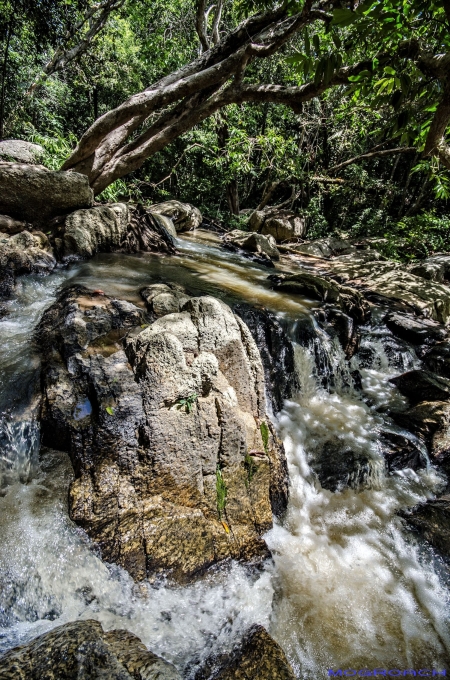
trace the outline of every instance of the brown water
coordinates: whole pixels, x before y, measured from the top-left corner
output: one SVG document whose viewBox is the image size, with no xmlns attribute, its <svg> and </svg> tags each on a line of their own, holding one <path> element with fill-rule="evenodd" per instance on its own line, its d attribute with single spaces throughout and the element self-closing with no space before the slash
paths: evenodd
<svg viewBox="0 0 450 680">
<path fill-rule="evenodd" d="M 265 625 L 284 648 L 299 678 L 326 678 L 328 669 L 392 668 L 396 669 L 445 668 L 450 655 L 448 572 L 433 552 L 415 541 L 396 514 L 397 510 L 434 496 L 442 486 L 442 477 L 431 467 L 418 473 L 408 470 L 386 477 L 376 434 L 384 418 L 377 409 L 400 397 L 386 380 L 400 370 L 392 366 L 375 334 L 368 333 L 366 342 L 376 346 L 377 364 L 361 370 L 365 394 L 373 405 L 369 407 L 356 393 L 343 387 L 331 393 L 320 387 L 312 351 L 297 347 L 297 369 L 303 389 L 274 420 L 287 450 L 291 483 L 291 498 L 287 516 L 265 536 L 274 556 L 259 573 L 235 563 L 218 569 L 190 587 L 135 585 L 124 570 L 101 562 L 84 534 L 67 518 L 66 499 L 72 472 L 65 454 L 49 453 L 37 465 L 38 429 L 30 419 L 15 416 L 29 401 L 37 359 L 30 344 L 32 330 L 41 313 L 54 299 L 59 286 L 77 282 L 141 304 L 138 289 L 156 280 L 182 283 L 191 294 L 216 294 L 231 303 L 244 301 L 273 310 L 289 325 L 317 304 L 270 290 L 269 270 L 218 248 L 216 236 L 203 232 L 182 239 L 178 256 L 103 254 L 44 279 L 31 277 L 22 280 L 17 299 L 9 303 L 11 314 L 0 325 L 2 342 L 0 403 L 13 417 L 4 416 L 1 434 L 0 474 L 8 485 L 0 502 L 0 649 L 6 649 L 76 617 L 99 619 L 106 628 L 121 627 L 134 632 L 152 649 L 185 670 L 216 647 L 229 648 L 246 627 L 255 622 Z M 360 492 L 349 489 L 336 494 L 322 488 L 309 465 L 325 442 L 334 440 L 348 444 L 371 460 L 372 485 Z M 323 348 L 334 374 L 348 370 L 339 347 L 324 336 Z"/>
</svg>

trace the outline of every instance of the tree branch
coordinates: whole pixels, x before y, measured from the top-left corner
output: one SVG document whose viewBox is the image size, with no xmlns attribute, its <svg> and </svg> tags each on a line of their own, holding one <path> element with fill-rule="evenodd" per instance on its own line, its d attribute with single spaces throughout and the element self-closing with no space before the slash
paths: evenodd
<svg viewBox="0 0 450 680">
<path fill-rule="evenodd" d="M 408 153 L 416 152 L 418 150 L 414 147 L 395 147 L 397 148 L 369 152 L 356 156 L 341 163 L 331 167 L 328 170 L 328 172 L 334 172 L 341 169 L 362 159 L 386 156 L 395 154 Z"/>
<path fill-rule="evenodd" d="M 202 49 L 205 51 L 209 50 L 209 44 L 207 39 L 205 21 L 205 7 L 206 5 L 205 0 L 198 0 L 197 6 L 196 21 L 196 31 L 198 35 L 201 45 Z"/>
</svg>

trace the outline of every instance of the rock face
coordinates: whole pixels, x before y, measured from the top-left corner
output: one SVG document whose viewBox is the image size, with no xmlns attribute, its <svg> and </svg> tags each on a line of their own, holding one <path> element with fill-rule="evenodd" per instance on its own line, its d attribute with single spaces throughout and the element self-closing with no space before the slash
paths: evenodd
<svg viewBox="0 0 450 680">
<path fill-rule="evenodd" d="M 275 239 L 270 236 L 266 236 L 256 233 L 250 233 L 239 230 L 234 230 L 225 234 L 223 239 L 225 247 L 228 246 L 235 246 L 242 249 L 256 254 L 261 257 L 276 261 L 280 259 L 280 254 L 276 246 Z"/>
<path fill-rule="evenodd" d="M 93 192 L 89 185 L 87 176 L 73 172 L 52 172 L 41 166 L 10 163 L 0 163 L 0 213 L 38 225 L 43 224 L 55 216 L 65 214 L 80 208 L 90 207 L 93 203 Z"/>
<path fill-rule="evenodd" d="M 16 276 L 29 273 L 44 274 L 51 272 L 57 264 L 47 238 L 43 233 L 39 232 L 32 234 L 26 230 L 18 234 L 11 236 L 0 234 L 0 298 L 8 298 L 13 294 Z"/>
<path fill-rule="evenodd" d="M 90 257 L 99 251 L 119 249 L 126 235 L 129 218 L 128 205 L 121 203 L 75 211 L 66 218 L 63 242 L 64 255 L 68 256 L 76 254 L 85 257 Z"/>
<path fill-rule="evenodd" d="M 42 160 L 44 153 L 44 149 L 41 145 L 21 140 L 4 140 L 0 142 L 0 161 L 11 162 L 23 164 L 35 164 Z"/>
<path fill-rule="evenodd" d="M 276 242 L 289 241 L 304 237 L 306 233 L 306 220 L 292 212 L 287 210 L 279 210 L 274 208 L 261 211 L 255 211 L 251 214 L 248 224 L 250 230 L 267 236 L 271 236 L 275 238 Z"/>
<path fill-rule="evenodd" d="M 410 514 L 402 513 L 408 523 L 418 530 L 426 540 L 442 554 L 445 558 L 450 559 L 450 496 L 446 495 L 435 500 L 429 501 L 416 507 Z"/>
<path fill-rule="evenodd" d="M 66 624 L 38 637 L 29 643 L 13 649 L 0 658 L 0 680 L 182 680 L 175 667 L 147 650 L 145 646 L 136 636 L 125 630 L 103 631 L 101 624 L 93 620 L 85 620 Z"/>
<path fill-rule="evenodd" d="M 70 451 L 76 474 L 69 500 L 71 517 L 100 545 L 104 559 L 119 563 L 137 579 L 164 573 L 183 581 L 224 558 L 260 559 L 269 553 L 261 536 L 272 524 L 272 509 L 280 512 L 287 506 L 287 469 L 282 445 L 277 441 L 266 415 L 263 369 L 259 353 L 247 327 L 226 305 L 211 297 L 190 298 L 177 313 L 166 314 L 142 330 L 141 311 L 129 303 L 97 296 L 79 288 L 67 290 L 44 315 L 37 334 L 44 353 L 42 431 L 45 444 Z M 121 350 L 119 337 L 134 328 L 125 340 L 125 351 Z"/>
<path fill-rule="evenodd" d="M 264 310 L 255 308 L 240 304 L 234 308 L 235 313 L 245 322 L 249 329 L 260 353 L 264 368 L 266 388 L 269 397 L 271 401 L 274 412 L 279 412 L 283 407 L 284 400 L 292 398 L 300 388 L 295 366 L 294 348 L 292 342 L 287 335 L 276 316 Z"/>
<path fill-rule="evenodd" d="M 359 251 L 355 254 L 338 256 L 329 262 L 329 270 L 342 281 L 350 285 L 357 285 L 369 300 L 385 301 L 391 305 L 392 302 L 399 304 L 404 311 L 430 318 L 443 324 L 447 323 L 450 317 L 450 290 L 447 286 L 415 276 L 398 263 L 386 260 L 374 260 L 370 252 Z"/>
<path fill-rule="evenodd" d="M 131 206 L 121 203 L 117 203 L 75 211 L 66 218 L 62 240 L 62 254 L 65 258 L 74 256 L 89 257 L 98 252 L 109 252 L 121 250 L 128 252 L 149 251 L 156 251 L 175 252 L 173 238 L 153 215 L 140 206 Z"/>
<path fill-rule="evenodd" d="M 162 203 L 153 205 L 149 207 L 150 211 L 170 218 L 175 226 L 176 232 L 183 232 L 198 228 L 202 222 L 202 215 L 199 209 L 189 204 L 175 200 L 171 200 Z"/>
<path fill-rule="evenodd" d="M 233 650 L 231 654 L 212 657 L 206 661 L 202 668 L 197 671 L 194 680 L 295 680 L 295 675 L 282 649 L 270 636 L 262 626 L 254 625 L 246 633 L 241 643 Z"/>
<path fill-rule="evenodd" d="M 426 368 L 440 376 L 450 379 L 450 341 L 436 343 L 423 357 L 423 362 Z"/>
<path fill-rule="evenodd" d="M 370 307 L 362 295 L 358 292 L 348 287 L 340 285 L 336 282 L 302 270 L 300 273 L 286 276 L 282 275 L 275 275 L 270 277 L 274 282 L 274 289 L 300 294 L 318 300 L 334 304 L 341 308 L 344 312 L 354 319 L 359 323 L 365 323 L 370 317 Z"/>
</svg>

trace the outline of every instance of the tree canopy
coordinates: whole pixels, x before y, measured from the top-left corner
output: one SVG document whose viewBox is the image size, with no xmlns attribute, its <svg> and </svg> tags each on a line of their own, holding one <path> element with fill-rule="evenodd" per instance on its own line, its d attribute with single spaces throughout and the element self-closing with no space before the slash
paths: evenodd
<svg viewBox="0 0 450 680">
<path fill-rule="evenodd" d="M 450 117 L 450 0 L 370 0 L 346 2 L 339 0 L 287 0 L 279 4 L 265 0 L 106 0 L 96 3 L 80 0 L 41 0 L 27 10 L 27 0 L 2 0 L 5 9 L 0 27 L 3 56 L 2 117 L 6 134 L 46 140 L 54 166 L 85 173 L 98 196 L 127 195 L 156 197 L 183 192 L 186 198 L 239 215 L 240 208 L 257 208 L 272 202 L 296 207 L 308 215 L 317 233 L 331 227 L 347 230 L 366 220 L 366 231 L 385 229 L 426 209 L 444 215 L 449 191 L 450 152 L 448 136 Z"/>
</svg>

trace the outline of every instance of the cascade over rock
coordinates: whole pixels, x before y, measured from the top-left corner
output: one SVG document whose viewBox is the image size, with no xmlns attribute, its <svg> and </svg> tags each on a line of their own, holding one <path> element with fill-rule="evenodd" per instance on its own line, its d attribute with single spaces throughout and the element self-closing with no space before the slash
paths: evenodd
<svg viewBox="0 0 450 680">
<path fill-rule="evenodd" d="M 44 357 L 42 429 L 45 444 L 70 451 L 76 474 L 69 501 L 71 515 L 101 547 L 104 560 L 120 563 L 136 580 L 163 573 L 182 581 L 226 558 L 251 560 L 264 558 L 269 553 L 261 536 L 272 524 L 272 510 L 280 514 L 286 507 L 288 493 L 286 464 L 283 447 L 274 434 L 266 413 L 263 368 L 259 352 L 246 325 L 225 304 L 211 297 L 189 298 L 179 312 L 162 316 L 142 330 L 142 311 L 129 303 L 93 294 L 81 287 L 65 290 L 56 303 L 45 312 L 36 334 Z"/>
</svg>

